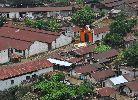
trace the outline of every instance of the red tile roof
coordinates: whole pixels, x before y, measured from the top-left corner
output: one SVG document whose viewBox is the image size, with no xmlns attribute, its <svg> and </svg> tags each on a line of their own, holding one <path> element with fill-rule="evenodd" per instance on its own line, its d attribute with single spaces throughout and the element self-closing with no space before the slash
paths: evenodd
<svg viewBox="0 0 138 100">
<path fill-rule="evenodd" d="M 138 80 L 134 81 L 130 82 L 124 84 L 131 89 L 133 91 L 138 91 Z"/>
<path fill-rule="evenodd" d="M 28 41 L 29 42 L 33 42 L 38 41 L 46 43 L 51 43 L 56 40 L 56 39 L 58 36 L 51 35 L 47 34 L 43 34 L 36 32 L 29 31 L 23 30 L 17 28 L 5 27 L 1 27 L 0 30 L 0 36 L 12 38 L 20 40 Z"/>
<path fill-rule="evenodd" d="M 91 45 L 93 46 L 89 46 L 83 47 L 72 51 L 80 55 L 88 54 L 89 53 L 93 52 L 93 51 L 96 47 L 96 45 Z"/>
<path fill-rule="evenodd" d="M 91 76 L 97 81 L 105 80 L 106 78 L 111 77 L 115 75 L 115 72 L 110 69 L 106 70 L 100 71 L 98 71 L 94 73 L 91 73 Z"/>
<path fill-rule="evenodd" d="M 83 60 L 83 58 L 71 58 L 66 60 L 69 62 L 72 63 L 77 63 Z"/>
<path fill-rule="evenodd" d="M 99 59 L 103 59 L 106 58 L 106 59 L 114 57 L 118 55 L 118 51 L 114 49 L 104 52 L 96 54 L 93 55 L 93 58 L 97 60 Z"/>
<path fill-rule="evenodd" d="M 105 33 L 109 32 L 109 27 L 108 26 L 104 26 L 106 27 L 96 28 L 93 29 L 95 35 L 96 34 Z"/>
<path fill-rule="evenodd" d="M 102 4 L 106 7 L 110 7 L 108 8 L 112 7 L 115 7 L 121 5 L 126 1 L 124 0 L 105 0 L 100 3 Z"/>
<path fill-rule="evenodd" d="M 59 11 L 71 11 L 73 6 L 67 6 L 65 7 L 41 7 L 27 8 L 0 8 L 0 12 L 46 12 Z M 75 8 L 78 8 L 76 5 Z"/>
<path fill-rule="evenodd" d="M 74 70 L 78 73 L 91 73 L 96 72 L 97 68 L 93 67 L 91 66 L 93 65 L 85 65 L 83 66 L 75 67 L 75 69 Z"/>
<path fill-rule="evenodd" d="M 80 27 L 76 26 L 74 26 L 73 28 L 72 26 L 72 31 L 75 32 L 79 32 L 80 31 Z"/>
<path fill-rule="evenodd" d="M 5 67 L 1 67 L 0 70 L 0 80 L 2 80 L 13 77 L 25 74 L 27 73 L 36 71 L 42 69 L 46 68 L 53 67 L 53 64 L 51 63 L 47 60 L 43 59 L 44 60 L 38 60 L 24 63 L 16 65 L 13 65 Z"/>
<path fill-rule="evenodd" d="M 99 90 L 98 89 L 98 94 L 101 96 L 109 96 L 116 93 L 117 91 L 113 88 L 109 87 L 105 87 L 103 88 Z"/>
<path fill-rule="evenodd" d="M 22 41 L 8 38 L 0 37 L 0 50 L 6 50 L 4 49 L 14 48 L 20 50 L 25 50 L 30 47 L 31 43 L 31 42 Z"/>
</svg>

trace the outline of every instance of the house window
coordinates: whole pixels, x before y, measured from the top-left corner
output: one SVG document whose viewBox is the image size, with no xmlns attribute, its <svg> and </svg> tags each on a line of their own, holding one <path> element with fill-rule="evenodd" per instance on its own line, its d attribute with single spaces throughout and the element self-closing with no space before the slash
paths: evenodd
<svg viewBox="0 0 138 100">
<path fill-rule="evenodd" d="M 31 76 L 33 77 L 31 78 L 36 78 L 38 76 L 35 74 Z"/>
<path fill-rule="evenodd" d="M 16 52 L 22 53 L 22 50 L 19 50 L 15 49 L 15 53 Z"/>
<path fill-rule="evenodd" d="M 30 78 L 30 76 L 26 76 L 26 80 L 29 80 Z"/>
<path fill-rule="evenodd" d="M 11 84 L 14 84 L 14 80 L 11 80 Z"/>
</svg>

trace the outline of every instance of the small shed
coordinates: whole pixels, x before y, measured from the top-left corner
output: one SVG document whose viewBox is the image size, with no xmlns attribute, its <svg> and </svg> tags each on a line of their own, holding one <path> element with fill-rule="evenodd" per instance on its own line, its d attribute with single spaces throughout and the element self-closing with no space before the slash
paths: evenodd
<svg viewBox="0 0 138 100">
<path fill-rule="evenodd" d="M 68 70 L 72 69 L 73 64 L 66 61 L 59 60 L 50 58 L 47 59 L 47 60 L 54 64 L 55 64 L 55 65 L 54 69 L 59 70 L 66 71 L 70 71 Z"/>
<path fill-rule="evenodd" d="M 106 88 L 107 87 L 111 87 L 120 86 L 120 84 L 122 84 L 126 82 L 128 82 L 128 80 L 124 77 L 122 75 L 120 76 L 111 78 L 106 80 L 105 83 Z"/>
</svg>

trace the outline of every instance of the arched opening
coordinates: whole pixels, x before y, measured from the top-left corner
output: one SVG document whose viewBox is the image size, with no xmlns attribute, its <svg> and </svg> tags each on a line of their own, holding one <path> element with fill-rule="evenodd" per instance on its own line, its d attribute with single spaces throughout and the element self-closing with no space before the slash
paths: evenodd
<svg viewBox="0 0 138 100">
<path fill-rule="evenodd" d="M 85 42 L 89 42 L 89 37 L 88 33 L 85 33 Z"/>
</svg>

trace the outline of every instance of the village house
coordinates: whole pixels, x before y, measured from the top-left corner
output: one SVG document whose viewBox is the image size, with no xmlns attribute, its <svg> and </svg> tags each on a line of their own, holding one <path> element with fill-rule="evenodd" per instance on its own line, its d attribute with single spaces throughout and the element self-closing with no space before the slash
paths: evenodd
<svg viewBox="0 0 138 100">
<path fill-rule="evenodd" d="M 121 87 L 121 92 L 122 92 L 127 95 L 131 97 L 137 97 L 138 99 L 138 80 L 130 82 L 124 84 L 122 88 Z M 136 98 L 136 100 L 137 100 L 137 99 Z"/>
<path fill-rule="evenodd" d="M 136 43 L 136 39 L 137 39 L 134 35 L 133 33 L 128 33 L 124 38 L 124 43 L 126 48 L 129 48 L 127 47 L 134 45 L 132 44 Z"/>
<path fill-rule="evenodd" d="M 108 63 L 111 61 L 118 55 L 118 51 L 114 49 L 112 49 L 105 52 L 97 53 L 96 53 L 92 55 L 92 60 L 95 62 L 102 64 L 105 63 L 103 64 Z"/>
<path fill-rule="evenodd" d="M 96 45 L 90 45 L 92 46 L 81 47 L 77 49 L 75 49 L 71 51 L 68 52 L 69 54 L 75 57 L 83 57 L 86 62 L 87 62 L 87 58 L 91 57 L 91 56 L 93 52 L 94 48 L 96 48 Z"/>
<path fill-rule="evenodd" d="M 115 76 L 115 72 L 110 69 L 106 69 L 108 70 L 96 71 L 95 73 L 91 73 L 91 82 L 96 84 L 97 83 L 102 84 L 100 85 L 104 86 L 104 82 L 105 80 L 114 76 Z"/>
<path fill-rule="evenodd" d="M 64 17 L 66 17 L 72 15 L 72 9 L 77 7 L 71 6 L 67 6 L 65 7 L 41 7 L 25 8 L 1 8 L 0 11 L 1 15 L 6 16 L 8 18 L 21 18 L 28 17 L 33 19 L 34 18 L 41 17 L 39 16 L 48 17 L 53 17 L 57 18 L 57 17 L 61 19 Z"/>
<path fill-rule="evenodd" d="M 78 36 L 80 36 L 80 31 L 81 29 L 77 26 L 71 26 L 73 27 L 69 26 L 71 27 L 64 27 L 66 37 L 67 36 L 69 36 L 74 38 Z"/>
<path fill-rule="evenodd" d="M 11 65 L 0 68 L 0 90 L 2 90 L 2 91 L 9 88 L 20 84 L 24 82 L 24 81 L 28 81 L 28 82 L 32 80 L 30 79 L 34 79 L 38 77 L 39 75 L 47 73 L 51 71 L 53 71 L 53 64 L 51 63 L 47 60 L 43 59 L 44 60 L 39 60 L 28 62 L 23 63 L 15 65 Z"/>
<path fill-rule="evenodd" d="M 98 8 L 103 9 L 104 9 L 104 11 L 108 12 L 113 9 L 115 9 L 125 11 L 128 16 L 137 16 L 138 15 L 138 11 L 137 7 L 138 1 L 136 0 L 105 0 L 100 2 L 100 7 Z"/>
<path fill-rule="evenodd" d="M 3 46 L 2 48 L 1 46 L 1 50 L 0 56 L 2 60 L 0 62 L 3 63 L 10 61 L 8 60 L 10 59 L 6 57 L 10 57 L 10 54 L 13 53 L 21 56 L 25 58 L 26 58 L 33 55 L 47 51 L 58 48 L 62 46 L 66 45 L 72 42 L 72 38 L 64 35 L 63 36 L 62 32 L 53 32 L 41 30 L 34 29 L 28 28 L 20 28 L 4 25 L 6 26 L 1 27 L 0 30 L 0 39 L 1 37 L 0 44 L 4 45 Z M 5 50 L 5 52 L 1 51 L 3 50 Z"/>
<path fill-rule="evenodd" d="M 50 58 L 46 59 L 55 65 L 54 68 L 53 66 L 54 70 L 57 70 L 69 72 L 74 66 L 74 64 L 64 60 L 60 60 L 52 58 Z"/>
<path fill-rule="evenodd" d="M 81 66 L 77 66 L 72 70 L 70 72 L 71 76 L 78 78 L 78 79 L 89 80 L 90 79 L 89 75 L 90 77 L 90 73 L 93 73 L 97 71 L 97 68 L 96 68 L 89 64 Z"/>
<path fill-rule="evenodd" d="M 117 91 L 113 88 L 109 87 L 105 87 L 103 88 L 102 88 L 98 90 L 97 91 L 98 96 L 98 100 L 112 100 L 113 98 L 116 99 L 116 97 Z"/>
<path fill-rule="evenodd" d="M 105 85 L 105 87 L 110 87 L 119 88 L 120 85 L 126 82 L 128 82 L 128 80 L 124 77 L 121 75 L 122 76 L 118 76 L 116 77 L 110 78 L 104 81 Z"/>
<path fill-rule="evenodd" d="M 104 26 L 104 27 L 95 28 L 92 30 L 93 36 L 93 42 L 95 43 L 97 41 L 101 41 L 106 35 L 107 34 L 110 32 L 109 29 L 109 27 L 108 26 Z"/>
<path fill-rule="evenodd" d="M 121 66 L 123 67 L 119 67 L 119 71 L 120 70 L 122 75 L 127 74 L 129 74 L 134 77 L 134 78 L 138 76 L 138 68 L 136 68 Z"/>
</svg>

